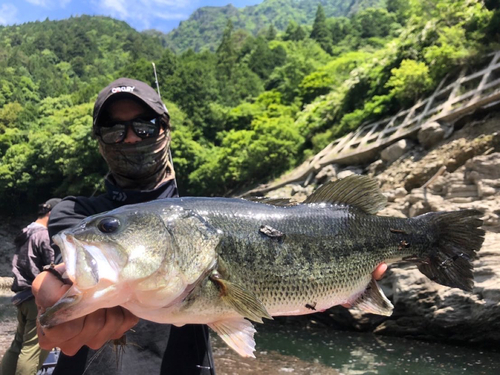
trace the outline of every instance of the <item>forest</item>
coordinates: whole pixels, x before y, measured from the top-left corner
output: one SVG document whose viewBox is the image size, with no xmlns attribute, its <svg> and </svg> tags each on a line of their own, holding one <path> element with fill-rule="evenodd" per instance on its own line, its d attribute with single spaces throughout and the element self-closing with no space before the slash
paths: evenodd
<svg viewBox="0 0 500 375">
<path fill-rule="evenodd" d="M 103 178 L 107 171 L 91 133 L 93 103 L 99 91 L 114 79 L 124 76 L 155 84 L 151 62 L 155 62 L 162 96 L 170 113 L 173 125 L 172 154 L 181 195 L 226 196 L 274 178 L 296 166 L 338 137 L 366 123 L 396 113 L 432 91 L 446 75 L 465 65 L 479 65 L 486 53 L 500 49 L 500 0 L 388 0 L 375 7 L 361 7 L 348 16 L 327 17 L 323 5 L 317 7 L 312 22 L 303 23 L 291 18 L 282 30 L 272 24 L 251 30 L 235 26 L 238 20 L 228 17 L 216 48 L 189 49 L 175 52 L 165 44 L 165 35 L 151 32 L 138 32 L 124 22 L 101 16 L 80 16 L 58 21 L 47 20 L 11 26 L 0 26 L 0 198 L 1 210 L 24 210 L 52 196 L 99 194 L 103 189 Z"/>
</svg>

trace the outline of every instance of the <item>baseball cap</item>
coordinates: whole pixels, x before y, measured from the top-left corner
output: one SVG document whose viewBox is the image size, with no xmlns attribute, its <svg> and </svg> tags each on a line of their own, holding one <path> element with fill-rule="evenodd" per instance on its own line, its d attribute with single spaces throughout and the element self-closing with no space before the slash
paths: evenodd
<svg viewBox="0 0 500 375">
<path fill-rule="evenodd" d="M 39 205 L 38 210 L 38 214 L 40 215 L 44 215 L 52 210 L 62 199 L 58 198 L 52 198 L 50 199 L 44 203 Z"/>
<path fill-rule="evenodd" d="M 99 93 L 94 106 L 93 117 L 93 127 L 97 126 L 102 110 L 106 105 L 119 98 L 128 97 L 133 97 L 138 99 L 148 107 L 150 108 L 159 115 L 165 115 L 169 116 L 168 110 L 155 90 L 147 84 L 138 80 L 122 77 L 112 82 Z"/>
</svg>

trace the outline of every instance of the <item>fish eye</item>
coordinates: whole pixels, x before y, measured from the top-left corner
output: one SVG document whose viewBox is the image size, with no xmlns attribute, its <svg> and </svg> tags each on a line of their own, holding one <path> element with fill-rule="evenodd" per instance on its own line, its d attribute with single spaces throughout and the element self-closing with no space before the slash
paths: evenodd
<svg viewBox="0 0 500 375">
<path fill-rule="evenodd" d="M 116 231 L 119 228 L 120 224 L 119 220 L 115 218 L 103 218 L 97 225 L 97 227 L 101 232 L 106 233 L 112 233 Z"/>
</svg>

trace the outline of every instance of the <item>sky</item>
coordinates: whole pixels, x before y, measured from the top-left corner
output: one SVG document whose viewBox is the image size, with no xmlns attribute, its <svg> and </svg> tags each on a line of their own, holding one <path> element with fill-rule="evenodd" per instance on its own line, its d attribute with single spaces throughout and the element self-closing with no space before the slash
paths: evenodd
<svg viewBox="0 0 500 375">
<path fill-rule="evenodd" d="M 7 25 L 20 24 L 37 20 L 42 21 L 46 19 L 57 20 L 85 14 L 90 15 L 100 15 L 109 16 L 126 22 L 139 31 L 147 29 L 156 29 L 166 33 L 177 27 L 180 21 L 185 20 L 198 8 L 205 6 L 224 6 L 230 3 L 239 8 L 260 3 L 264 0 L 0 0 L 0 25 Z"/>
</svg>

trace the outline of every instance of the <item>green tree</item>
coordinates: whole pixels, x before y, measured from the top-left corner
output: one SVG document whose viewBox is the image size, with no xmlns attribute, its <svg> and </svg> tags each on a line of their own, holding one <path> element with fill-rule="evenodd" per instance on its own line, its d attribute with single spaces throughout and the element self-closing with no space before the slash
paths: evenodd
<svg viewBox="0 0 500 375">
<path fill-rule="evenodd" d="M 307 35 L 302 26 L 298 25 L 295 21 L 291 20 L 288 24 L 288 25 L 283 36 L 283 40 L 286 41 L 299 41 L 305 39 Z"/>
<path fill-rule="evenodd" d="M 367 8 L 367 9 L 360 11 L 353 16 L 352 21 L 354 27 L 362 38 L 381 37 L 388 36 L 391 30 L 395 25 L 397 19 L 393 13 L 389 13 L 386 9 L 378 8 Z"/>
<path fill-rule="evenodd" d="M 408 0 L 387 0 L 387 11 L 396 15 L 397 22 L 401 23 L 402 24 L 406 22 L 410 15 L 410 12 L 411 6 Z"/>
<path fill-rule="evenodd" d="M 277 32 L 273 25 L 271 24 L 268 29 L 267 29 L 265 38 L 269 41 L 275 40 L 277 35 Z"/>
<path fill-rule="evenodd" d="M 429 67 L 423 62 L 419 62 L 412 60 L 403 60 L 399 68 L 395 68 L 391 70 L 391 77 L 385 86 L 391 89 L 391 94 L 404 103 L 410 103 L 414 102 L 431 87 L 432 81 L 429 75 Z"/>
<path fill-rule="evenodd" d="M 12 102 L 7 104 L 0 109 L 0 131 L 6 128 L 12 128 L 16 126 L 18 117 L 23 109 L 20 103 L 16 102 Z"/>
<path fill-rule="evenodd" d="M 231 21 L 232 20 L 228 20 L 226 28 L 223 34 L 222 40 L 216 52 L 217 58 L 217 75 L 219 78 L 223 78 L 227 79 L 231 78 L 232 71 L 236 60 L 236 54 L 234 48 L 232 37 L 233 25 Z"/>
<path fill-rule="evenodd" d="M 195 127 L 201 129 L 204 136 L 210 140 L 214 140 L 219 124 L 210 123 L 207 118 L 211 112 L 209 105 L 217 100 L 218 90 L 218 84 L 215 74 L 214 61 L 210 61 L 208 57 L 204 59 L 204 55 L 189 57 L 189 55 L 182 58 L 173 78 L 169 81 L 171 84 L 168 89 L 168 99 L 176 102 L 183 111 L 189 118 Z"/>
<path fill-rule="evenodd" d="M 326 51 L 330 53 L 331 51 L 331 36 L 328 29 L 326 21 L 326 17 L 323 8 L 321 4 L 319 4 L 317 10 L 311 33 L 310 38 L 318 42 L 322 48 Z"/>
<path fill-rule="evenodd" d="M 336 45 L 343 41 L 348 35 L 352 35 L 354 30 L 351 23 L 350 19 L 345 17 L 335 17 L 327 19 L 327 24 L 329 29 L 333 44 Z"/>
<path fill-rule="evenodd" d="M 267 79 L 274 69 L 280 66 L 285 62 L 286 56 L 286 50 L 280 45 L 273 49 L 269 48 L 269 43 L 263 38 L 260 37 L 255 40 L 255 45 L 254 49 L 250 55 L 248 61 L 248 67 L 260 77 L 263 79 Z"/>
</svg>

